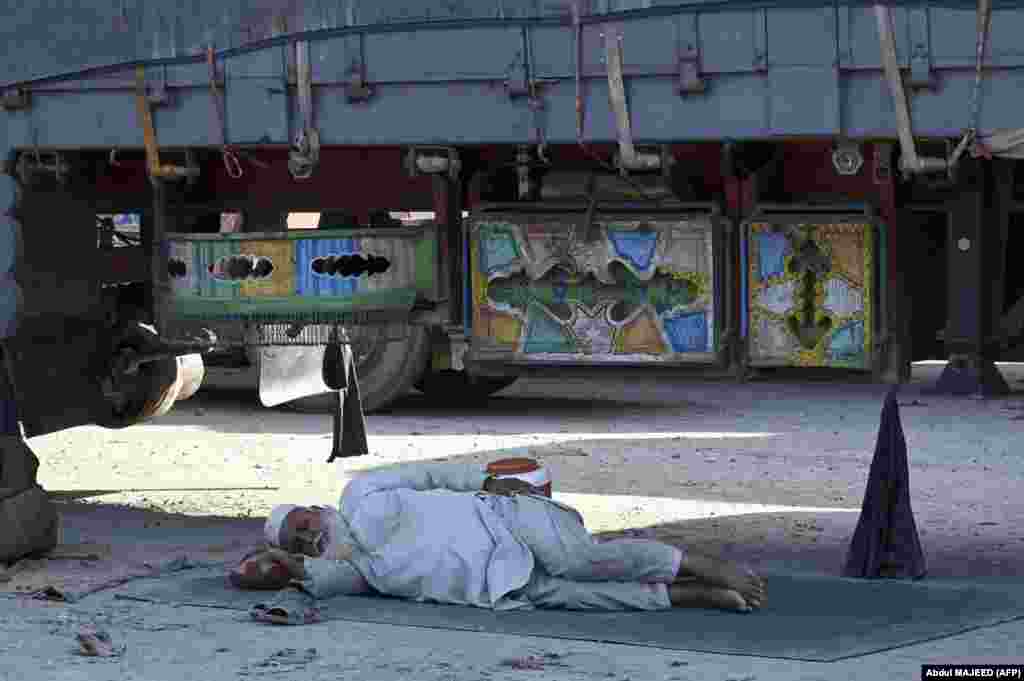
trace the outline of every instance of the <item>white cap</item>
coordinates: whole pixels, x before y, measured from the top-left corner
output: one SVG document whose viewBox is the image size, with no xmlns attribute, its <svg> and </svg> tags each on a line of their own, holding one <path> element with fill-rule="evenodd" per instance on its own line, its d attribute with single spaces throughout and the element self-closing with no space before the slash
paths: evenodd
<svg viewBox="0 0 1024 681">
<path fill-rule="evenodd" d="M 522 480 L 533 486 L 538 487 L 543 486 L 551 482 L 550 476 L 546 468 L 541 466 L 533 470 L 515 473 L 500 474 L 493 476 L 497 478 L 513 478 Z"/>
<path fill-rule="evenodd" d="M 281 548 L 280 534 L 289 513 L 294 510 L 303 507 L 292 504 L 281 504 L 273 508 L 264 526 L 264 534 L 267 542 L 270 546 Z"/>
</svg>

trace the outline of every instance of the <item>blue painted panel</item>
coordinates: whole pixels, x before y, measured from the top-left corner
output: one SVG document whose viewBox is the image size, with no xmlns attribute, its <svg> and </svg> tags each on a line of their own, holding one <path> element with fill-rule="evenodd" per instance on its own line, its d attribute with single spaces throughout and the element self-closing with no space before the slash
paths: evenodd
<svg viewBox="0 0 1024 681">
<path fill-rule="evenodd" d="M 834 8 L 775 9 L 767 11 L 768 45 L 768 58 L 770 66 L 797 66 L 824 65 L 831 66 L 835 58 L 836 38 L 836 14 Z M 798 39 L 785 39 L 785 36 L 794 36 Z"/>
<path fill-rule="evenodd" d="M 674 21 L 659 18 L 655 19 L 640 19 L 623 23 L 618 26 L 619 34 L 622 38 L 622 49 L 624 73 L 628 74 L 639 71 L 669 73 L 677 72 L 677 55 L 676 34 L 677 28 Z M 590 48 L 585 50 L 583 64 L 587 72 L 604 75 L 607 68 L 603 60 L 606 53 L 604 39 L 599 36 L 603 26 L 587 26 L 584 46 Z M 572 51 L 571 32 L 563 31 L 563 43 L 567 52 Z"/>
<path fill-rule="evenodd" d="M 569 353 L 573 351 L 573 345 L 569 340 L 564 327 L 553 319 L 539 306 L 531 306 L 525 338 L 523 352 L 527 354 L 540 353 Z"/>
<path fill-rule="evenodd" d="M 851 66 L 863 69 L 881 69 L 881 55 L 877 20 L 872 7 L 853 7 L 849 9 L 851 50 L 852 54 Z M 908 67 L 909 45 L 908 15 L 905 9 L 897 8 L 891 12 L 898 60 L 902 67 Z M 967 30 L 974 34 L 974 21 Z"/>
<path fill-rule="evenodd" d="M 173 92 L 171 106 L 157 108 L 153 113 L 154 124 L 157 130 L 159 144 L 166 147 L 196 145 L 219 145 L 222 141 L 214 124 L 217 118 L 211 94 L 208 86 L 201 89 L 180 89 Z M 135 128 L 140 127 L 136 117 Z"/>
<path fill-rule="evenodd" d="M 617 255 L 625 259 L 637 269 L 641 271 L 647 270 L 653 258 L 658 238 L 658 233 L 653 231 L 626 231 L 608 230 L 608 237 Z"/>
<path fill-rule="evenodd" d="M 1024 33 L 1024 12 L 1017 10 L 993 10 L 990 28 L 988 63 L 1003 66 L 1017 66 L 1024 65 L 1024 53 L 1020 38 Z M 940 26 L 944 10 L 932 9 L 932 34 L 934 43 L 939 30 L 946 31 L 945 26 Z M 952 55 L 948 56 L 945 49 L 937 50 L 936 64 L 940 66 L 952 63 Z M 974 55 L 972 49 L 970 65 L 974 64 Z"/>
<path fill-rule="evenodd" d="M 481 28 L 471 31 L 422 31 L 372 35 L 365 37 L 368 79 L 373 82 L 428 81 L 485 78 L 503 79 L 508 76 L 510 65 L 521 59 L 522 45 L 521 33 L 517 28 Z"/>
<path fill-rule="evenodd" d="M 853 361 L 864 356 L 864 321 L 853 321 L 836 330 L 827 343 L 825 354 L 828 359 L 834 361 Z"/>
<path fill-rule="evenodd" d="M 296 254 L 296 293 L 301 296 L 329 297 L 334 296 L 351 296 L 356 290 L 357 277 L 324 276 L 315 274 L 310 267 L 315 258 L 331 255 L 349 255 L 355 253 L 354 242 L 350 237 L 346 239 L 305 239 L 295 242 Z"/>
<path fill-rule="evenodd" d="M 755 36 L 755 11 L 701 14 L 699 24 L 699 32 L 701 37 L 702 63 L 705 69 L 712 72 L 748 72 L 753 70 L 756 61 L 755 48 L 757 40 Z"/>
<path fill-rule="evenodd" d="M 275 80 L 278 87 L 282 84 L 286 73 L 285 50 L 281 47 L 272 47 L 263 50 L 235 55 L 222 62 L 223 67 L 229 79 L 234 80 L 257 79 L 266 79 Z"/>
<path fill-rule="evenodd" d="M 895 136 L 895 120 L 890 96 L 879 72 L 862 70 L 879 67 L 877 28 L 871 7 L 817 7 L 720 10 L 734 4 L 671 0 L 604 0 L 593 3 L 598 12 L 665 6 L 705 9 L 694 22 L 694 14 L 615 17 L 622 36 L 633 132 L 637 142 L 651 142 L 792 135 Z M 525 143 L 537 141 L 536 121 L 551 144 L 576 141 L 573 31 L 567 22 L 529 29 L 538 77 L 565 79 L 544 89 L 544 110 L 535 116 L 522 100 L 509 101 L 503 83 L 521 48 L 518 26 L 478 27 L 366 34 L 369 79 L 400 81 L 396 86 L 377 85 L 373 102 L 351 106 L 338 88 L 318 88 L 316 118 L 325 144 Z M 276 11 L 283 12 L 293 29 L 387 20 L 399 21 L 536 16 L 564 18 L 564 5 L 530 0 L 461 1 L 407 0 L 298 3 L 291 0 L 240 0 L 223 5 L 186 0 L 171 4 L 125 0 L 84 11 L 69 0 L 33 4 L 37 14 L 15 7 L 5 8 L 0 37 L 8 52 L 0 67 L 2 82 L 143 57 L 198 54 L 210 41 L 220 47 L 267 37 Z M 130 91 L 73 94 L 35 91 L 30 115 L 2 113 L 10 139 L 19 145 L 140 146 L 141 136 Z M 231 143 L 286 143 L 290 138 L 287 100 L 282 86 L 284 47 L 228 57 L 227 127 Z M 205 63 L 167 66 L 169 85 L 190 84 L 197 89 L 173 91 L 173 106 L 155 111 L 161 145 L 216 143 L 213 108 L 207 92 Z M 965 127 L 972 72 L 939 71 L 937 91 L 913 93 L 911 106 L 917 135 L 956 135 Z M 586 140 L 612 142 L 617 135 L 608 101 L 600 24 L 586 26 L 584 73 L 587 77 Z M 929 8 L 934 64 L 973 66 L 974 4 L 964 1 L 959 9 Z M 1024 83 L 1014 70 L 985 73 L 982 130 L 1017 126 Z M 311 48 L 316 78 L 342 81 L 358 52 L 358 38 L 314 36 L 326 41 Z M 997 10 L 992 39 L 994 63 L 1024 65 L 1024 51 L 1016 37 L 1024 30 L 1024 10 Z M 696 34 L 700 37 L 702 69 L 710 87 L 707 94 L 681 97 L 675 92 L 677 48 Z M 844 71 L 838 83 L 831 61 L 835 57 L 836 21 L 851 55 L 841 63 L 860 71 Z M 907 9 L 894 10 L 898 51 L 904 64 L 908 53 Z M 768 46 L 767 72 L 754 74 L 758 46 Z M 131 69 L 104 84 L 131 84 Z M 39 27 L 46 27 L 47 41 L 27 42 Z M 95 81 L 61 84 L 66 89 L 95 87 Z M 436 86 L 416 84 L 423 79 L 449 79 Z M 762 17 L 767 17 L 767 40 L 762 33 Z M 151 82 L 163 69 L 149 68 Z M 465 82 L 490 77 L 492 82 Z"/>
<path fill-rule="evenodd" d="M 247 79 L 243 81 L 235 81 L 231 84 L 230 95 L 226 103 L 225 112 L 228 140 L 233 144 L 256 143 L 274 143 L 281 144 L 289 142 L 288 111 L 287 100 L 283 91 L 280 87 L 280 81 Z"/>
<path fill-rule="evenodd" d="M 789 254 L 789 242 L 782 233 L 761 232 L 756 235 L 758 243 L 758 252 L 759 262 L 758 273 L 760 281 L 765 281 L 773 277 L 780 276 L 784 273 L 784 257 Z"/>
<path fill-rule="evenodd" d="M 710 351 L 707 319 L 705 311 L 691 314 L 663 318 L 663 323 L 674 352 L 703 352 Z"/>
<path fill-rule="evenodd" d="M 137 116 L 133 94 L 120 92 L 85 92 L 81 93 L 55 94 L 49 93 L 35 98 L 30 112 L 32 133 L 41 145 L 50 146 L 114 145 L 142 147 L 143 135 Z M 203 135 L 204 131 L 194 131 L 199 135 Z"/>
<path fill-rule="evenodd" d="M 806 134 L 829 135 L 838 128 L 840 108 L 838 78 L 835 69 L 830 66 L 825 68 L 805 67 L 775 68 L 770 71 L 767 78 L 770 101 L 769 107 L 770 131 L 776 134 L 791 134 L 796 131 Z"/>
<path fill-rule="evenodd" d="M 434 143 L 453 142 L 472 143 L 488 141 L 507 142 L 532 139 L 531 117 L 525 101 L 510 102 L 502 84 L 494 88 L 460 84 L 423 84 L 413 91 L 406 85 L 376 86 L 372 104 L 355 106 L 348 103 L 338 90 L 317 96 L 317 120 L 323 144 Z"/>
<path fill-rule="evenodd" d="M 966 27 L 976 23 L 976 11 L 964 10 L 932 8 L 929 15 L 932 61 L 936 66 L 973 66 L 975 61 L 976 39 L 976 31 L 963 30 Z M 989 51 L 996 44 L 993 39 L 999 36 L 1001 47 L 1020 47 L 1020 33 L 1016 33 L 1014 42 L 1007 46 L 1006 39 L 1007 35 L 999 24 L 1000 17 L 992 16 Z"/>
<path fill-rule="evenodd" d="M 335 37 L 309 43 L 309 51 L 313 82 L 347 82 L 351 76 L 351 71 L 354 65 L 360 63 L 363 58 L 359 35 L 348 35 Z"/>
<path fill-rule="evenodd" d="M 574 78 L 576 54 L 574 44 L 574 36 L 563 27 L 555 27 L 545 26 L 531 29 L 531 45 L 534 67 L 539 78 Z"/>
</svg>

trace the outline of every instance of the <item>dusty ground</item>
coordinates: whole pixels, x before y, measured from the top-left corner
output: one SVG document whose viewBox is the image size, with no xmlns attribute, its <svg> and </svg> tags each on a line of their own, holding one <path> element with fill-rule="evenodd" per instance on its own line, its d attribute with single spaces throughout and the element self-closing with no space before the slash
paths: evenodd
<svg viewBox="0 0 1024 681">
<path fill-rule="evenodd" d="M 385 414 L 368 417 L 373 455 L 325 465 L 330 446 L 330 418 L 260 409 L 250 375 L 223 377 L 156 423 L 123 431 L 83 428 L 34 439 L 30 443 L 42 461 L 41 482 L 62 500 L 66 541 L 110 544 L 110 560 L 52 562 L 0 586 L 10 591 L 51 583 L 72 591 L 95 588 L 184 554 L 194 560 L 231 560 L 259 541 L 260 518 L 279 501 L 334 503 L 347 476 L 358 470 L 403 461 L 430 459 L 485 461 L 527 451 L 552 469 L 556 497 L 581 509 L 592 532 L 613 534 L 627 528 L 650 528 L 656 536 L 760 564 L 838 574 L 857 517 L 875 439 L 885 386 L 778 381 L 743 384 L 587 378 L 527 378 L 479 408 L 443 408 L 414 393 Z M 1024 502 L 1018 491 L 1024 468 L 1024 367 L 1003 368 L 1018 393 L 1000 400 L 938 397 L 922 393 L 939 367 L 918 366 L 914 383 L 901 391 L 901 413 L 909 447 L 913 505 L 932 576 L 953 577 L 1017 575 L 1024 570 Z M 858 664 L 800 665 L 800 675 L 780 675 L 795 663 L 636 650 L 616 645 L 617 660 L 686 660 L 686 664 L 652 675 L 621 670 L 622 678 L 766 678 L 857 678 Z M 919 676 L 919 663 L 957 651 L 1022 656 L 1019 628 L 993 630 L 990 636 L 960 637 L 866 658 L 881 669 L 897 664 Z M 519 678 L 525 671 L 495 671 L 496 676 L 457 675 L 449 659 L 434 670 L 417 667 L 416 678 Z M 587 668 L 607 670 L 593 653 L 581 653 L 588 662 L 572 671 L 547 671 L 544 678 L 581 678 Z M 35 609 L 17 622 L 50 621 L 49 636 L 61 635 L 52 611 Z M 215 620 L 228 632 L 228 617 L 194 609 L 191 622 Z M 61 651 L 37 652 L 18 644 L 23 660 L 67 656 Z M 473 638 L 458 632 L 429 632 L 422 635 L 452 641 Z M 598 650 L 602 647 L 562 642 L 544 649 Z M 402 678 L 394 664 L 373 678 Z M 343 626 L 373 638 L 374 625 Z M 278 638 L 301 641 L 303 634 L 290 630 Z M 0 653 L 0 678 L 9 671 Z"/>
</svg>

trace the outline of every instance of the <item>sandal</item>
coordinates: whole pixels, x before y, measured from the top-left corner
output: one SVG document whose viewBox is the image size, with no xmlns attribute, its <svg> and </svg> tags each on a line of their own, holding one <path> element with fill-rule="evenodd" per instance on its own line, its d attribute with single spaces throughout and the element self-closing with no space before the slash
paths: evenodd
<svg viewBox="0 0 1024 681">
<path fill-rule="evenodd" d="M 289 588 L 272 601 L 268 603 L 258 603 L 251 608 L 250 614 L 253 619 L 266 623 L 282 625 L 302 625 L 318 623 L 323 621 L 321 610 L 314 605 L 314 599 L 308 594 L 297 588 Z"/>
</svg>

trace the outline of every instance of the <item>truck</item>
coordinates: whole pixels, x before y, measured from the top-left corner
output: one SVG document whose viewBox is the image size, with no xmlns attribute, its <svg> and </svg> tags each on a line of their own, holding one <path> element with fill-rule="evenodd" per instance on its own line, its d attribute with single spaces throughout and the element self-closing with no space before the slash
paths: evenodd
<svg viewBox="0 0 1024 681">
<path fill-rule="evenodd" d="M 714 376 L 741 380 L 778 370 L 835 375 L 853 372 L 887 383 L 906 381 L 913 359 L 949 359 L 935 389 L 956 394 L 999 395 L 1009 390 L 993 361 L 1019 357 L 1024 326 L 1024 273 L 1010 266 L 1022 245 L 1024 127 L 1018 115 L 1024 59 L 1016 37 L 1024 26 L 1024 3 L 695 0 L 234 0 L 230 2 L 106 0 L 81 3 L 28 1 L 0 13 L 3 46 L 0 202 L 0 300 L 5 434 L 0 509 L 29 529 L 49 526 L 10 499 L 41 498 L 26 438 L 90 423 L 119 429 L 158 416 L 199 389 L 207 361 L 231 357 L 258 364 L 262 403 L 331 407 L 338 434 L 343 394 L 365 411 L 380 410 L 414 386 L 436 398 L 482 399 L 529 372 L 651 370 L 671 381 Z M 310 229 L 287 229 L 288 213 L 318 213 Z M 392 215 L 427 210 L 431 220 L 407 222 Z"/>
</svg>

